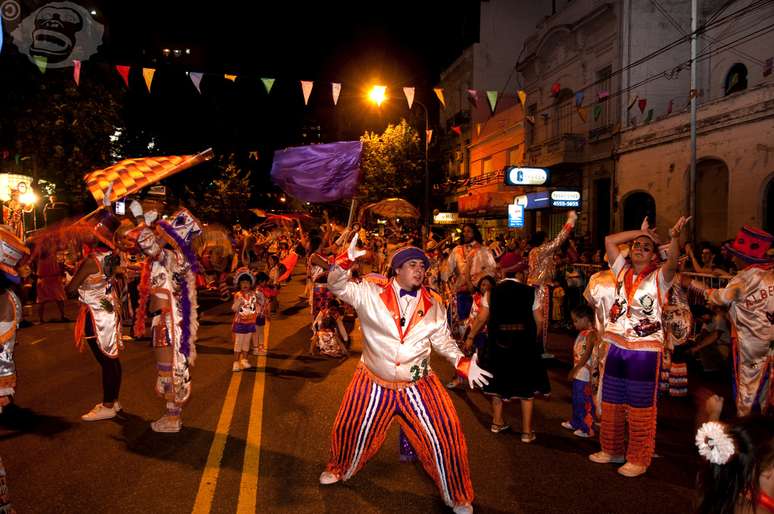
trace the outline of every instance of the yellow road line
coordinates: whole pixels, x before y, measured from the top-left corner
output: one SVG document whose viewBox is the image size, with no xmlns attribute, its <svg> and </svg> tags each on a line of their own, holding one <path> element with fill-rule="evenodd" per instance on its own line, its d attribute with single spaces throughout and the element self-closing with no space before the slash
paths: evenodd
<svg viewBox="0 0 774 514">
<path fill-rule="evenodd" d="M 42 338 L 33 341 L 28 344 L 32 345 L 35 345 L 46 340 L 46 338 Z"/>
<path fill-rule="evenodd" d="M 258 357 L 253 393 L 250 408 L 250 414 L 242 474 L 240 484 L 240 490 L 237 508 L 237 514 L 255 513 L 256 509 L 259 475 L 260 457 L 263 411 L 263 402 L 265 386 L 265 369 L 267 361 L 267 356 L 263 355 Z M 268 348 L 270 323 L 264 325 L 264 344 Z"/>
<path fill-rule="evenodd" d="M 217 425 L 215 435 L 208 456 L 199 486 L 192 512 L 196 514 L 209 514 L 210 512 L 220 470 L 220 466 L 232 419 L 241 381 L 242 373 L 233 373 Z"/>
</svg>

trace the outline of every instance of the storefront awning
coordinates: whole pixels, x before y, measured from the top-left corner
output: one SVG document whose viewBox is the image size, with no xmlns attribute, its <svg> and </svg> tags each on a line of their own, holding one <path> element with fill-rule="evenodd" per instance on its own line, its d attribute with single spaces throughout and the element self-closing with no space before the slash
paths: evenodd
<svg viewBox="0 0 774 514">
<path fill-rule="evenodd" d="M 498 215 L 507 216 L 507 206 L 513 203 L 516 193 L 514 192 L 483 192 L 485 193 L 472 194 L 458 197 L 458 208 L 461 215 L 477 216 L 486 215 Z"/>
</svg>

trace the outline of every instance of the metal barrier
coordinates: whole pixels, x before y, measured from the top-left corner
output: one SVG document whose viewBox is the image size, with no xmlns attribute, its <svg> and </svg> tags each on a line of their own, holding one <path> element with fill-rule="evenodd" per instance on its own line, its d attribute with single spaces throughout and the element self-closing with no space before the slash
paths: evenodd
<svg viewBox="0 0 774 514">
<path fill-rule="evenodd" d="M 688 272 L 681 272 L 681 275 L 688 276 L 693 280 L 700 281 L 706 288 L 720 288 L 725 287 L 731 278 L 734 278 L 730 275 L 724 275 L 718 276 L 718 275 Z"/>
</svg>

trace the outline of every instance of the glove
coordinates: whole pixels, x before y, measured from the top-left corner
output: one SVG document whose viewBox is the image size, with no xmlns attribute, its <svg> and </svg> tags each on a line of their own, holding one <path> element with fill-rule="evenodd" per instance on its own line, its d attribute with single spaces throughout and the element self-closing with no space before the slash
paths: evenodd
<svg viewBox="0 0 774 514">
<path fill-rule="evenodd" d="M 113 186 L 113 182 L 111 181 L 108 186 L 104 194 L 103 199 L 103 206 L 108 209 L 111 205 L 111 201 L 110 197 L 112 193 Z"/>
<path fill-rule="evenodd" d="M 365 250 L 357 250 L 358 235 L 356 233 L 351 241 L 346 253 L 342 253 L 337 256 L 334 263 L 345 270 L 349 269 L 354 261 L 367 253 Z"/>
<path fill-rule="evenodd" d="M 471 390 L 477 386 L 481 388 L 490 382 L 486 379 L 494 377 L 491 373 L 479 367 L 477 361 L 477 351 L 471 358 L 463 357 L 459 360 L 456 367 L 458 375 L 467 379 Z"/>
<path fill-rule="evenodd" d="M 132 214 L 135 218 L 138 218 L 143 216 L 143 209 L 141 204 L 136 200 L 132 200 L 132 201 L 129 206 L 129 209 Z"/>
<path fill-rule="evenodd" d="M 146 225 L 151 226 L 158 217 L 158 212 L 155 210 L 151 210 L 143 214 Z"/>
</svg>

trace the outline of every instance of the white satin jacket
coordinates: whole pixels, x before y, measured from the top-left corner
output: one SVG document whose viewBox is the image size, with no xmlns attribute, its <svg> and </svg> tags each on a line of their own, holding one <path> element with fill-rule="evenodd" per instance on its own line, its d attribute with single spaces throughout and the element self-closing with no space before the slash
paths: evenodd
<svg viewBox="0 0 774 514">
<path fill-rule="evenodd" d="M 404 327 L 400 327 L 400 312 L 397 298 L 390 282 L 380 284 L 368 279 L 358 282 L 350 280 L 349 272 L 335 265 L 328 275 L 328 288 L 335 296 L 354 307 L 357 312 L 365 340 L 361 361 L 377 377 L 388 382 L 405 382 L 416 381 L 430 372 L 429 360 L 432 349 L 444 356 L 455 366 L 463 355 L 452 337 L 447 324 L 446 311 L 439 296 L 422 287 L 414 314 Z"/>
</svg>

